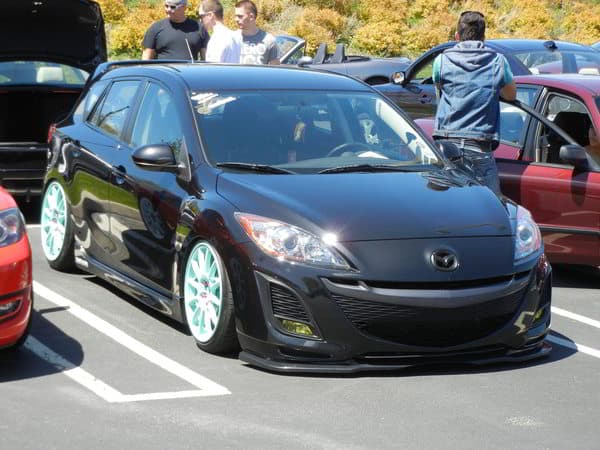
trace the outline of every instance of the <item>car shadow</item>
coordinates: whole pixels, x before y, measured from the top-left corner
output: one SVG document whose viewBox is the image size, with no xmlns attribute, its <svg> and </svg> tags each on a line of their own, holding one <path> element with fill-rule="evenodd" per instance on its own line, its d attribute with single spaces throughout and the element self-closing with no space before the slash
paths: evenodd
<svg viewBox="0 0 600 450">
<path fill-rule="evenodd" d="M 553 287 L 568 288 L 593 289 L 600 289 L 600 267 L 569 265 L 565 265 L 553 264 Z"/>
<path fill-rule="evenodd" d="M 0 383 L 46 376 L 62 372 L 66 369 L 56 365 L 40 356 L 38 352 L 43 353 L 40 349 L 38 342 L 57 354 L 69 363 L 76 367 L 80 366 L 84 359 L 84 352 L 80 343 L 75 339 L 64 332 L 45 317 L 54 313 L 64 311 L 65 307 L 52 307 L 38 310 L 33 310 L 30 336 L 21 348 L 4 350 L 0 351 Z"/>
<path fill-rule="evenodd" d="M 25 220 L 28 225 L 36 225 L 40 224 L 41 208 L 41 199 L 36 197 L 37 198 L 32 198 L 28 201 L 21 199 L 17 198 L 16 200 L 19 208 L 23 214 Z"/>
<path fill-rule="evenodd" d="M 531 361 L 510 363 L 494 363 L 486 365 L 475 365 L 463 363 L 434 363 L 417 366 L 406 367 L 390 370 L 371 370 L 348 374 L 306 373 L 286 373 L 271 371 L 244 363 L 245 366 L 262 372 L 290 377 L 339 379 L 372 377 L 381 378 L 398 378 L 431 376 L 480 374 L 524 370 L 534 367 L 555 363 L 574 355 L 577 351 L 572 348 L 550 342 L 552 350 L 548 355 Z M 551 331 L 550 336 L 558 338 L 574 344 L 572 340 L 562 334 Z"/>
</svg>

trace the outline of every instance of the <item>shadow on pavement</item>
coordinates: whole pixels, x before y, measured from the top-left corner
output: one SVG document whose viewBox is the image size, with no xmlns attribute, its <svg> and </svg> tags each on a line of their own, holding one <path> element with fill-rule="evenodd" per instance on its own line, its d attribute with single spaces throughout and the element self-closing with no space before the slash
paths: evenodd
<svg viewBox="0 0 600 450">
<path fill-rule="evenodd" d="M 84 352 L 79 342 L 66 334 L 44 316 L 64 311 L 64 308 L 56 307 L 33 311 L 31 334 L 24 346 L 16 350 L 0 351 L 0 382 L 14 381 L 24 379 L 41 377 L 62 372 L 64 368 L 55 366 L 26 347 L 32 342 L 32 337 L 75 366 L 80 366 L 84 359 Z"/>
</svg>

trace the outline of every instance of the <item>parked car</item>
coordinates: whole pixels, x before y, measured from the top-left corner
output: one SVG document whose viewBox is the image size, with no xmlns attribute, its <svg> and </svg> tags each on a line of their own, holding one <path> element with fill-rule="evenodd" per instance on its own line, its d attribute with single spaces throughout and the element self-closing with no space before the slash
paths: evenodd
<svg viewBox="0 0 600 450">
<path fill-rule="evenodd" d="M 526 207 L 539 225 L 545 242 L 545 251 L 551 262 L 600 266 L 600 165 L 582 148 L 589 144 L 589 129 L 591 125 L 600 137 L 600 77 L 572 74 L 568 75 L 535 75 L 516 77 L 519 101 L 525 106 L 519 106 L 503 103 L 501 109 L 501 143 L 495 154 L 499 168 L 502 192 L 516 202 Z M 420 126 L 430 134 L 433 129 L 433 119 L 417 119 Z"/>
<path fill-rule="evenodd" d="M 26 232 L 24 219 L 13 197 L 4 189 L 0 186 L 0 349 L 16 348 L 23 344 L 29 333 L 33 300 L 32 281 L 32 262 L 30 246 Z"/>
<path fill-rule="evenodd" d="M 154 308 L 186 324 L 200 349 L 219 354 L 242 348 L 241 360 L 274 371 L 347 372 L 388 369 L 428 362 L 464 362 L 521 361 L 547 354 L 549 347 L 543 342 L 550 322 L 551 269 L 544 256 L 539 230 L 526 210 L 480 186 L 454 167 L 390 101 L 365 84 L 340 74 L 276 66 L 167 64 L 138 62 L 101 65 L 74 112 L 56 128 L 42 204 L 42 247 L 50 266 L 63 271 L 75 266 L 102 278 Z"/>
<path fill-rule="evenodd" d="M 88 76 L 100 62 L 106 61 L 106 45 L 103 18 L 97 2 L 85 0 L 57 0 L 41 2 L 30 2 L 18 0 L 4 0 L 0 7 L 0 108 L 0 184 L 15 196 L 28 197 L 40 194 L 47 161 L 48 143 L 48 131 L 51 124 L 65 117 L 74 105 Z"/>
<path fill-rule="evenodd" d="M 549 41 L 526 39 L 493 39 L 484 41 L 487 46 L 506 56 L 514 76 L 547 73 L 600 73 L 600 55 L 588 46 L 574 43 L 559 41 Z M 454 46 L 456 42 L 448 42 L 430 49 L 413 62 L 405 71 L 395 74 L 394 82 L 377 86 L 377 89 L 390 98 L 413 118 L 427 117 L 435 114 L 437 103 L 435 88 L 431 77 L 434 58 L 449 47 Z"/>
<path fill-rule="evenodd" d="M 346 55 L 344 44 L 337 44 L 334 53 L 329 53 L 325 43 L 321 43 L 314 57 L 309 58 L 304 55 L 306 43 L 303 39 L 293 36 L 279 34 L 276 38 L 280 51 L 280 63 L 296 65 L 300 64 L 304 67 L 325 70 L 352 76 L 372 85 L 390 83 L 392 73 L 405 69 L 410 63 L 410 59 L 403 57 L 376 58 L 358 55 Z"/>
</svg>

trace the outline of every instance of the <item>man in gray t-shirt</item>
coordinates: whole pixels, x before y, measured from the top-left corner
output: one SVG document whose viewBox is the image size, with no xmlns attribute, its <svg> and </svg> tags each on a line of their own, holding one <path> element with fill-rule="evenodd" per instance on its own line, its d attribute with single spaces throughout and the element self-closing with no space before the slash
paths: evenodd
<svg viewBox="0 0 600 450">
<path fill-rule="evenodd" d="M 279 54 L 275 36 L 260 29 L 256 26 L 257 8 L 253 1 L 249 0 L 240 0 L 235 5 L 235 18 L 241 32 L 242 44 L 240 59 L 240 63 L 245 64 L 279 64 Z"/>
</svg>

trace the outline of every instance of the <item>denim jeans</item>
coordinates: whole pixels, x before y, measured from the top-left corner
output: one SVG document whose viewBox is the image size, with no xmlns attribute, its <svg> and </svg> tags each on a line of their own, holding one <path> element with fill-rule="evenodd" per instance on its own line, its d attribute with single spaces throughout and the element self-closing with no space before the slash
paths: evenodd
<svg viewBox="0 0 600 450">
<path fill-rule="evenodd" d="M 457 139 L 447 139 L 463 150 L 463 155 L 462 162 L 457 162 L 457 165 L 482 184 L 487 186 L 497 194 L 501 194 L 498 171 L 493 152 L 493 145 L 489 142 Z"/>
</svg>

